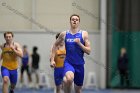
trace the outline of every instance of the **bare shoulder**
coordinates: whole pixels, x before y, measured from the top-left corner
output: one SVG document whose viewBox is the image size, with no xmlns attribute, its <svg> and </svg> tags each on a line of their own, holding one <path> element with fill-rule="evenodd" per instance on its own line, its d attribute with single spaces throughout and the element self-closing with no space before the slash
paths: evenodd
<svg viewBox="0 0 140 93">
<path fill-rule="evenodd" d="M 17 42 L 14 42 L 14 45 L 21 45 Z"/>
<path fill-rule="evenodd" d="M 60 35 L 65 36 L 66 35 L 66 31 L 63 31 L 63 33 L 62 31 Z"/>
<path fill-rule="evenodd" d="M 63 38 L 64 40 L 66 33 L 66 31 L 63 31 L 62 33 L 61 31 L 60 38 Z"/>
<path fill-rule="evenodd" d="M 18 42 L 14 42 L 14 45 L 19 48 L 21 48 L 21 46 Z"/>
<path fill-rule="evenodd" d="M 82 32 L 82 37 L 85 38 L 83 39 L 88 38 L 88 32 L 84 30 Z"/>
<path fill-rule="evenodd" d="M 88 35 L 88 32 L 84 30 L 81 32 L 86 35 Z"/>
</svg>

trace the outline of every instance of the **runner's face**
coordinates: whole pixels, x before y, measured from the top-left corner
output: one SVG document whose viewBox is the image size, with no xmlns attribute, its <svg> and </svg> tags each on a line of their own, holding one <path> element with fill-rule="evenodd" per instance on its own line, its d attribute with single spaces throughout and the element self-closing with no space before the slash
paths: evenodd
<svg viewBox="0 0 140 93">
<path fill-rule="evenodd" d="M 79 17 L 75 16 L 72 16 L 71 20 L 70 21 L 71 27 L 73 28 L 77 28 L 78 27 L 80 22 Z"/>
<path fill-rule="evenodd" d="M 6 34 L 5 37 L 6 42 L 8 43 L 12 42 L 13 39 L 12 34 Z"/>
</svg>

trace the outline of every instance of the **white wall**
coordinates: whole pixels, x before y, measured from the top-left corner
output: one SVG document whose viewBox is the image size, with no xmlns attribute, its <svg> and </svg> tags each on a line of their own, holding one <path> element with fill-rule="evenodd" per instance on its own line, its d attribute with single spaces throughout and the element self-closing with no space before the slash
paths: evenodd
<svg viewBox="0 0 140 93">
<path fill-rule="evenodd" d="M 28 49 L 31 54 L 32 50 L 33 45 L 34 46 L 38 46 L 39 50 L 38 51 L 41 56 L 40 65 L 40 73 L 45 73 L 48 77 L 50 81 L 50 83 L 49 81 L 51 87 L 55 86 L 54 85 L 53 80 L 53 71 L 49 66 L 49 58 L 50 48 L 55 39 L 55 35 L 53 35 L 42 33 L 15 33 L 14 41 L 15 39 L 15 41 L 20 43 L 21 45 L 25 45 L 24 44 L 28 46 Z M 89 35 L 91 43 L 92 53 L 91 51 L 90 59 L 89 57 L 85 57 L 86 62 L 85 67 L 85 72 L 86 70 L 85 75 L 86 73 L 85 78 L 85 85 L 86 83 L 88 72 L 90 72 L 94 71 L 96 73 L 97 77 L 97 79 L 98 79 L 100 75 L 99 70 L 99 69 L 103 67 L 100 64 L 100 35 L 99 33 L 93 33 Z M 3 43 L 4 43 L 3 33 L 0 33 L 0 44 Z M 99 79 L 97 82 L 99 86 Z M 95 62 L 96 61 L 98 62 Z"/>
<path fill-rule="evenodd" d="M 0 31 L 4 31 L 8 30 L 15 31 L 23 31 L 23 30 L 27 32 L 32 31 L 32 32 L 41 31 L 42 33 L 42 29 L 44 32 L 44 29 L 39 26 L 41 25 L 48 28 L 48 29 L 55 30 L 66 30 L 69 25 L 69 18 L 71 14 L 75 13 L 80 15 L 81 19 L 81 28 L 84 29 L 91 30 L 96 29 L 94 30 L 98 31 L 99 25 L 99 0 L 58 0 L 60 1 L 52 0 L 13 0 L 15 1 L 7 0 L 0 0 Z"/>
</svg>

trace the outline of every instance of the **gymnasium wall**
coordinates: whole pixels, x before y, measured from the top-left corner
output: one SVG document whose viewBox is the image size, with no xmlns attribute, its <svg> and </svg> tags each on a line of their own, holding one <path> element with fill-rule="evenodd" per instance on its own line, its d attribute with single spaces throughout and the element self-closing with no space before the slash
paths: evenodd
<svg viewBox="0 0 140 93">
<path fill-rule="evenodd" d="M 75 13 L 80 15 L 81 19 L 81 28 L 84 29 L 92 31 L 99 31 L 99 0 L 67 0 L 69 1 L 63 0 L 58 1 L 54 0 L 11 0 L 0 0 L 0 31 L 9 30 L 17 31 L 18 32 L 22 31 L 27 32 L 43 32 L 46 30 L 45 28 L 56 31 L 60 30 L 64 30 L 68 28 L 69 24 L 69 18 L 71 14 Z"/>
</svg>

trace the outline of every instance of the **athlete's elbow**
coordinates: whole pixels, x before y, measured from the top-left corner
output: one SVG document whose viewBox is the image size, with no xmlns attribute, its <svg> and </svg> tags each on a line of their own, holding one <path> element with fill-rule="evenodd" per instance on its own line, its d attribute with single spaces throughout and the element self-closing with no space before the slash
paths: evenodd
<svg viewBox="0 0 140 93">
<path fill-rule="evenodd" d="M 90 55 L 90 52 L 88 52 L 87 55 Z"/>
<path fill-rule="evenodd" d="M 20 55 L 21 59 L 23 56 L 24 55 Z"/>
<path fill-rule="evenodd" d="M 23 57 L 23 53 L 22 53 L 18 55 L 20 56 L 19 57 L 23 58 L 21 57 Z"/>
<path fill-rule="evenodd" d="M 90 55 L 91 51 L 90 50 L 85 53 L 88 55 Z"/>
</svg>

